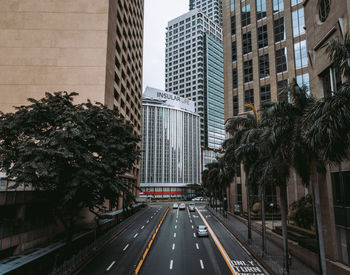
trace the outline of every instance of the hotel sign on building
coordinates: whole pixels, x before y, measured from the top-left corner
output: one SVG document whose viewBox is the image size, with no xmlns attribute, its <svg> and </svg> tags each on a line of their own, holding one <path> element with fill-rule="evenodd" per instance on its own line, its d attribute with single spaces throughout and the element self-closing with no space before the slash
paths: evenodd
<svg viewBox="0 0 350 275">
<path fill-rule="evenodd" d="M 188 99 L 168 92 L 153 88 L 147 87 L 147 88 L 143 94 L 143 98 L 150 98 L 148 99 L 154 98 L 152 99 L 163 101 L 163 104 L 172 107 L 176 107 L 174 108 L 185 110 L 190 112 L 195 113 L 195 107 L 194 102 Z"/>
</svg>

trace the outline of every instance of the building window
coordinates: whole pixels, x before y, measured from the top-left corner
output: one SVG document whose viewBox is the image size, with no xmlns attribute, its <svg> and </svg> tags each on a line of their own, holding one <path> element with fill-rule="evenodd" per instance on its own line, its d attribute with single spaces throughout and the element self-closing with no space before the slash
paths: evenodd
<svg viewBox="0 0 350 275">
<path fill-rule="evenodd" d="M 259 49 L 268 46 L 268 38 L 267 25 L 262 25 L 264 26 L 258 27 L 258 47 Z"/>
<path fill-rule="evenodd" d="M 344 171 L 340 172 L 331 172 L 331 178 L 333 194 L 333 204 L 335 221 L 336 229 L 337 240 L 338 254 L 341 262 L 348 265 L 350 264 L 350 183 L 350 171 Z"/>
<path fill-rule="evenodd" d="M 232 11 L 236 10 L 235 9 L 235 0 L 231 0 L 230 3 L 231 12 Z"/>
<path fill-rule="evenodd" d="M 237 89 L 238 87 L 238 75 L 237 68 L 233 68 L 232 71 L 232 81 L 233 89 Z"/>
<path fill-rule="evenodd" d="M 285 0 L 273 0 L 273 11 L 274 13 L 282 11 L 284 8 L 284 6 L 283 1 Z"/>
<path fill-rule="evenodd" d="M 276 72 L 279 73 L 287 71 L 287 49 L 285 48 L 281 48 L 283 49 L 280 49 L 275 52 L 276 62 Z"/>
<path fill-rule="evenodd" d="M 278 101 L 282 102 L 286 102 L 290 101 L 288 99 L 289 96 L 287 90 L 286 90 L 288 86 L 288 81 L 287 79 L 283 79 L 283 80 L 277 82 L 277 97 Z"/>
<path fill-rule="evenodd" d="M 284 21 L 284 17 L 282 17 L 275 20 L 274 21 L 274 33 L 275 43 L 281 41 L 285 40 L 285 32 Z"/>
<path fill-rule="evenodd" d="M 231 16 L 231 35 L 235 35 L 236 33 L 236 29 L 235 16 L 233 16 L 235 15 Z"/>
<path fill-rule="evenodd" d="M 246 54 L 251 52 L 252 51 L 251 36 L 251 32 L 247 32 L 242 35 L 242 46 L 243 54 Z"/>
<path fill-rule="evenodd" d="M 306 44 L 306 40 L 304 40 L 294 44 L 295 65 L 296 69 L 298 69 L 309 66 L 308 65 L 308 62 Z"/>
<path fill-rule="evenodd" d="M 291 0 L 291 6 L 293 6 L 303 2 L 305 0 Z"/>
<path fill-rule="evenodd" d="M 269 56 L 268 54 L 264 54 L 266 55 L 259 56 L 259 77 L 261 78 L 268 77 L 269 75 Z"/>
<path fill-rule="evenodd" d="M 258 20 L 263 18 L 266 17 L 266 0 L 256 0 L 256 19 Z"/>
<path fill-rule="evenodd" d="M 340 74 L 336 74 L 335 71 L 335 69 L 331 67 L 330 67 L 320 74 L 320 77 L 322 81 L 323 91 L 324 97 L 328 96 L 332 96 L 332 95 L 335 91 L 336 93 L 337 87 L 341 85 L 341 79 Z"/>
<path fill-rule="evenodd" d="M 304 15 L 304 8 L 301 8 L 292 12 L 292 17 L 293 33 L 293 37 L 296 37 L 301 35 L 305 33 L 305 29 L 304 28 L 305 24 Z"/>
<path fill-rule="evenodd" d="M 324 22 L 327 18 L 330 11 L 331 0 L 320 0 L 319 13 L 319 17 L 321 22 Z"/>
<path fill-rule="evenodd" d="M 252 81 L 253 81 L 253 69 L 252 60 L 248 60 L 243 63 L 244 82 L 246 83 Z"/>
<path fill-rule="evenodd" d="M 270 85 L 271 84 L 266 84 L 268 85 L 261 86 L 260 89 L 260 103 L 262 104 L 268 102 L 272 101 L 271 100 Z"/>
<path fill-rule="evenodd" d="M 236 41 L 232 41 L 232 62 L 238 61 L 237 60 L 237 52 Z"/>
<path fill-rule="evenodd" d="M 250 24 L 251 23 L 250 18 L 250 4 L 248 4 L 242 7 L 241 18 L 241 23 L 242 27 L 244 27 Z"/>
<path fill-rule="evenodd" d="M 254 104 L 254 91 L 253 89 L 249 89 L 244 91 L 244 101 L 245 105 L 248 104 Z M 251 110 L 249 108 L 245 106 L 245 111 Z"/>
<path fill-rule="evenodd" d="M 233 98 L 233 115 L 236 116 L 238 115 L 239 111 L 238 96 L 239 95 L 234 95 Z"/>
<path fill-rule="evenodd" d="M 310 94 L 309 83 L 309 74 L 307 73 L 299 75 L 296 76 L 296 80 L 297 84 L 301 87 L 305 85 L 307 88 L 308 94 Z"/>
</svg>

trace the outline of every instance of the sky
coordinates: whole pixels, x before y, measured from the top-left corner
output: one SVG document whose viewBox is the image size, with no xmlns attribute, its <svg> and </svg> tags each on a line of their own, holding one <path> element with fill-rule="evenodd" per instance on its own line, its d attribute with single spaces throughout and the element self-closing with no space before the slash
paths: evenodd
<svg viewBox="0 0 350 275">
<path fill-rule="evenodd" d="M 167 23 L 171 20 L 189 11 L 189 0 L 144 0 L 145 7 L 144 10 L 144 27 L 143 72 L 143 91 L 148 86 L 155 88 L 165 90 L 165 35 Z"/>
</svg>

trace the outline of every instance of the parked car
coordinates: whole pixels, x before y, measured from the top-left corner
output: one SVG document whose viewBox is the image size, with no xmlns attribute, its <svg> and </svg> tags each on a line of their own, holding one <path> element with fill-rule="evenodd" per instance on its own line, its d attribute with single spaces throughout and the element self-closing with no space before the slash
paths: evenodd
<svg viewBox="0 0 350 275">
<path fill-rule="evenodd" d="M 178 203 L 174 203 L 173 205 L 173 209 L 177 209 L 178 207 Z"/>
<path fill-rule="evenodd" d="M 191 212 L 195 212 L 195 204 L 194 203 L 190 203 L 189 206 L 189 211 Z"/>
<path fill-rule="evenodd" d="M 197 226 L 197 237 L 208 237 L 209 235 L 209 233 L 207 227 L 204 225 L 201 225 Z"/>
<path fill-rule="evenodd" d="M 186 206 L 185 203 L 181 203 L 179 207 L 179 210 L 185 210 Z"/>
</svg>

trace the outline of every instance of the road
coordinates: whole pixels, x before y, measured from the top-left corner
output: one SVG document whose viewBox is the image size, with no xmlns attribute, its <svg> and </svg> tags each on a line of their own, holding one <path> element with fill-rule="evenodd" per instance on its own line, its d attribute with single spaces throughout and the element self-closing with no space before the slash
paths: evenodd
<svg viewBox="0 0 350 275">
<path fill-rule="evenodd" d="M 172 209 L 164 221 L 156 239 L 141 269 L 140 274 L 144 275 L 179 274 L 217 274 L 260 274 L 267 274 L 249 254 L 227 230 L 213 217 L 209 213 L 203 204 L 196 207 L 196 212 L 189 212 L 187 207 L 185 210 Z M 197 225 L 203 225 L 205 220 L 215 235 L 207 238 L 198 238 L 195 233 Z M 224 258 L 225 254 L 228 259 L 226 262 Z"/>
<path fill-rule="evenodd" d="M 186 210 L 170 209 L 140 270 L 140 275 L 156 275 L 173 274 L 182 275 L 213 274 L 218 275 L 223 274 L 258 275 L 267 274 L 222 224 L 205 209 L 205 204 L 196 202 L 196 212 L 190 212 L 187 206 Z M 134 219 L 129 227 L 108 244 L 101 252 L 81 269 L 78 274 L 132 274 L 134 265 L 138 263 L 139 258 L 166 209 L 168 204 L 151 205 Z M 209 226 L 210 236 L 200 238 L 196 237 L 196 226 L 205 224 Z"/>
<path fill-rule="evenodd" d="M 103 274 L 132 274 L 133 270 L 133 266 L 137 263 L 138 258 L 152 234 L 154 229 L 159 223 L 163 214 L 167 207 L 163 205 L 151 205 L 150 207 L 143 211 L 128 228 L 107 245 L 100 254 L 99 254 L 81 269 L 78 274 L 84 275 Z"/>
</svg>

